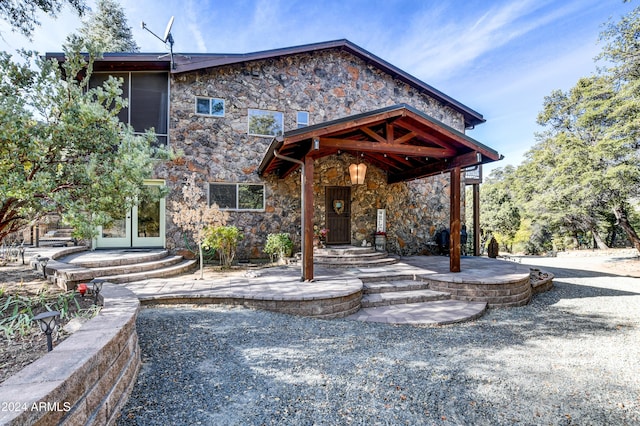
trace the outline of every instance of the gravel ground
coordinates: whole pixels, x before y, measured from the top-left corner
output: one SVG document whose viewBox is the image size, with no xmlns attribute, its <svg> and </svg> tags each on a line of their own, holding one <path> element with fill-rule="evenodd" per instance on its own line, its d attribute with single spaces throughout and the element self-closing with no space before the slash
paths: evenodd
<svg viewBox="0 0 640 426">
<path fill-rule="evenodd" d="M 603 273 L 553 268 L 553 264 L 567 268 L 568 259 L 548 260 L 544 267 L 556 274 L 554 290 L 537 296 L 527 307 L 492 310 L 475 322 L 443 327 L 396 326 L 340 320 L 324 321 L 231 307 L 173 307 L 145 308 L 140 312 L 138 325 L 143 365 L 133 391 L 118 423 L 122 425 L 186 424 L 223 425 L 378 425 L 455 424 L 490 425 L 509 424 L 540 425 L 640 425 L 640 279 Z"/>
</svg>

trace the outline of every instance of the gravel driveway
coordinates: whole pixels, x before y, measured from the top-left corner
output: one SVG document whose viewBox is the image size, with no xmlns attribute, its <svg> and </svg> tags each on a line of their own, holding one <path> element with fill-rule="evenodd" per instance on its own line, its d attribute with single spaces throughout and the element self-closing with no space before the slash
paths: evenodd
<svg viewBox="0 0 640 426">
<path fill-rule="evenodd" d="M 411 425 L 422 424 L 627 425 L 640 424 L 640 279 L 560 268 L 570 266 L 566 258 L 547 259 L 544 268 L 556 274 L 554 290 L 537 296 L 526 307 L 491 310 L 476 322 L 442 327 L 395 326 L 342 320 L 324 321 L 230 307 L 174 307 L 144 308 L 137 321 L 144 365 L 118 424 L 289 425 Z"/>
</svg>

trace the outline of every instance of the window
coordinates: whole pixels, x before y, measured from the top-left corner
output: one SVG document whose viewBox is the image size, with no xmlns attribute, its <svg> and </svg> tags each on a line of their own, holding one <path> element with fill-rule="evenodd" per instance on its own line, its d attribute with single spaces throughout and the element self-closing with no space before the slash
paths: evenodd
<svg viewBox="0 0 640 426">
<path fill-rule="evenodd" d="M 225 113 L 225 105 L 223 99 L 214 98 L 196 97 L 196 114 L 215 116 L 216 117 L 223 117 Z"/>
<path fill-rule="evenodd" d="M 309 113 L 305 111 L 300 111 L 298 112 L 297 113 L 297 128 L 307 127 L 309 124 Z"/>
<path fill-rule="evenodd" d="M 122 98 L 128 100 L 128 107 L 121 110 L 118 115 L 121 122 L 129 124 L 133 127 L 136 134 L 142 134 L 148 129 L 153 129 L 156 134 L 158 145 L 166 145 L 168 140 L 168 74 L 161 72 L 122 72 L 120 73 L 95 73 L 91 75 L 90 88 L 101 86 L 111 76 L 121 80 Z"/>
<path fill-rule="evenodd" d="M 265 194 L 264 185 L 260 184 L 209 183 L 209 205 L 216 203 L 221 210 L 264 210 L 265 198 Z"/>
<path fill-rule="evenodd" d="M 252 109 L 248 109 L 248 134 L 256 136 L 279 136 L 283 134 L 283 112 Z"/>
</svg>

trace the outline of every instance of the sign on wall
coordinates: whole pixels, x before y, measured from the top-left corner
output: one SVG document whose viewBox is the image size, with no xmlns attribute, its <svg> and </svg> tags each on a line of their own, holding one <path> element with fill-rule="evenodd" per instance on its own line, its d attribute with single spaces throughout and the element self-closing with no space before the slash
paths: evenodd
<svg viewBox="0 0 640 426">
<path fill-rule="evenodd" d="M 464 176 L 465 184 L 478 184 L 482 183 L 482 165 L 477 165 L 464 170 Z"/>
<path fill-rule="evenodd" d="M 386 210 L 384 209 L 377 209 L 377 219 L 376 232 L 386 232 Z"/>
</svg>

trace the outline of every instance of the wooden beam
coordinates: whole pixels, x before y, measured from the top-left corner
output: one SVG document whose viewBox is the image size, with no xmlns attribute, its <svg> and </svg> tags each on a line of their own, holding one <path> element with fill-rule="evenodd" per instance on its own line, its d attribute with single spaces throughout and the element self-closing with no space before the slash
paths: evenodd
<svg viewBox="0 0 640 426">
<path fill-rule="evenodd" d="M 460 242 L 461 224 L 461 167 L 456 167 L 450 171 L 450 257 L 450 272 L 460 272 L 461 270 L 460 264 L 461 252 Z"/>
<path fill-rule="evenodd" d="M 481 256 L 480 231 L 480 184 L 473 184 L 473 227 L 474 225 L 473 232 L 474 256 Z"/>
<path fill-rule="evenodd" d="M 387 141 L 387 140 L 368 127 L 364 127 L 360 128 L 360 130 L 372 138 L 376 141 L 383 144 L 388 142 Z"/>
<path fill-rule="evenodd" d="M 386 141 L 388 144 L 392 144 L 395 142 L 394 133 L 394 128 L 392 123 L 387 122 L 386 125 Z"/>
<path fill-rule="evenodd" d="M 302 189 L 305 202 L 303 207 L 304 223 L 304 243 L 303 270 L 303 281 L 311 281 L 314 279 L 313 240 L 314 235 L 313 228 L 313 215 L 314 209 L 313 194 L 314 160 L 309 156 L 304 157 L 304 184 Z"/>
<path fill-rule="evenodd" d="M 414 138 L 416 138 L 418 135 L 414 132 L 411 131 L 403 136 L 394 140 L 394 143 L 399 144 L 403 144 Z"/>
<path fill-rule="evenodd" d="M 457 153 L 452 149 L 428 147 L 412 145 L 381 144 L 368 142 L 363 142 L 346 139 L 320 138 L 320 144 L 322 148 L 332 147 L 337 149 L 358 151 L 363 152 L 374 152 L 403 155 L 406 156 L 414 156 L 438 158 L 442 158 L 451 157 Z"/>
<path fill-rule="evenodd" d="M 352 130 L 356 128 L 370 127 L 384 122 L 395 117 L 401 116 L 405 113 L 403 109 L 398 109 L 375 115 L 362 117 L 329 125 L 315 130 L 286 137 L 284 144 L 286 145 L 300 141 L 305 139 L 309 139 L 315 137 L 323 137 L 330 134 L 335 134 L 345 130 Z"/>
<path fill-rule="evenodd" d="M 478 164 L 476 152 L 469 152 L 455 157 L 450 160 L 444 160 L 432 163 L 427 165 L 391 175 L 388 178 L 388 183 L 390 184 L 409 180 L 422 178 L 437 174 L 442 172 L 449 171 L 457 167 L 464 168 L 476 165 Z"/>
</svg>

